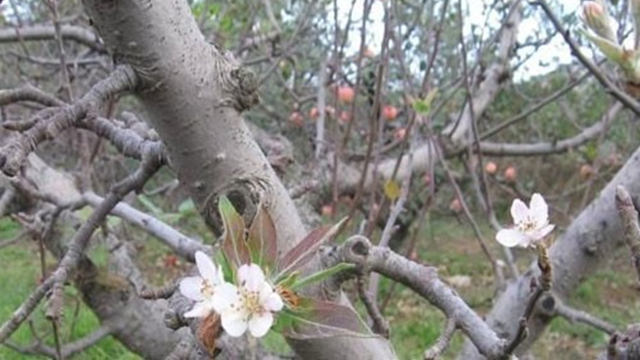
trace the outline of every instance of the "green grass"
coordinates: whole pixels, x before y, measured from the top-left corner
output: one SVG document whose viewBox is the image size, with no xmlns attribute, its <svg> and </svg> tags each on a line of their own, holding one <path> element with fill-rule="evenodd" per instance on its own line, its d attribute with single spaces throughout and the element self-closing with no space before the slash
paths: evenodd
<svg viewBox="0 0 640 360">
<path fill-rule="evenodd" d="M 28 239 L 22 239 L 20 243 L 0 249 L 0 263 L 5 264 L 0 274 L 0 296 L 0 321 L 6 321 L 35 288 L 40 280 L 40 266 L 37 246 Z M 73 288 L 68 288 L 65 300 L 64 313 L 60 330 L 60 337 L 63 342 L 77 340 L 89 334 L 98 327 L 99 323 L 97 318 L 82 302 Z M 132 360 L 141 358 L 130 352 L 114 339 L 107 337 L 83 353 L 73 357 L 73 359 L 102 360 L 114 359 L 119 360 Z M 34 330 L 43 340 L 48 345 L 53 346 L 52 325 L 44 318 L 44 303 L 41 303 L 32 314 L 30 318 Z M 26 321 L 13 335 L 10 341 L 25 347 L 31 343 L 33 335 Z M 17 225 L 8 219 L 0 219 L 0 239 L 8 239 L 15 235 L 17 230 Z M 25 356 L 5 346 L 0 346 L 0 359 L 7 360 L 24 360 Z"/>
<path fill-rule="evenodd" d="M 426 225 L 417 247 L 418 261 L 437 267 L 441 278 L 446 281 L 453 276 L 470 276 L 472 285 L 455 289 L 481 316 L 490 310 L 494 293 L 492 272 L 470 227 L 449 216 L 434 216 Z M 640 306 L 630 302 L 635 296 L 635 279 L 627 257 L 619 256 L 605 269 L 581 284 L 567 303 L 619 326 L 627 324 L 630 319 L 640 318 Z M 435 342 L 444 326 L 445 320 L 440 311 L 405 287 L 397 286 L 384 313 L 391 326 L 390 338 L 400 359 L 421 359 L 424 351 Z M 36 286 L 40 276 L 37 245 L 23 239 L 19 244 L 0 249 L 0 260 L 5 266 L 0 275 L 0 288 L 12 290 L 0 292 L 0 320 L 6 320 Z M 553 320 L 547 332 L 532 348 L 537 358 L 550 358 L 560 350 L 567 359 L 592 358 L 606 347 L 608 337 L 601 332 L 585 325 L 573 324 L 559 318 Z M 73 288 L 68 287 L 60 338 L 66 342 L 81 338 L 92 332 L 98 325 L 98 320 L 82 302 Z M 164 260 L 169 251 L 154 241 L 144 242 L 137 259 L 151 282 L 159 285 L 184 273 L 188 265 L 181 262 L 177 267 L 167 268 Z M 73 359 L 140 359 L 112 338 L 107 338 Z M 51 324 L 44 319 L 42 303 L 31 316 L 33 327 L 48 345 L 52 345 Z M 279 334 L 271 334 L 263 341 L 267 347 L 276 352 L 287 352 L 288 346 Z M 10 338 L 13 342 L 26 345 L 33 339 L 29 326 L 23 326 Z M 443 358 L 452 360 L 462 347 L 464 338 L 458 331 Z M 0 222 L 0 239 L 10 238 L 17 232 L 17 225 L 3 218 Z M 107 250 L 97 245 L 90 252 L 91 258 L 101 267 L 107 263 Z M 500 254 L 492 232 L 486 224 L 481 224 L 481 230 L 493 254 Z M 4 346 L 0 346 L 0 359 L 22 359 L 25 357 Z M 380 301 L 389 294 L 390 282 L 383 279 L 380 285 Z M 520 253 L 520 263 L 524 266 L 530 265 L 530 254 Z"/>
</svg>

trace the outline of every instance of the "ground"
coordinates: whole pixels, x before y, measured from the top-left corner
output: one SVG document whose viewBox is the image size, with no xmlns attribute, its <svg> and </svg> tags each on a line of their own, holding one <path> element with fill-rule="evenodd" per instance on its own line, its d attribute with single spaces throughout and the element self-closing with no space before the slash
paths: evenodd
<svg viewBox="0 0 640 360">
<path fill-rule="evenodd" d="M 490 309 L 493 296 L 493 276 L 469 226 L 463 226 L 451 215 L 439 215 L 426 222 L 422 237 L 417 245 L 417 260 L 438 267 L 441 277 L 457 288 L 460 295 L 482 315 Z M 640 304 L 633 300 L 637 297 L 637 283 L 628 258 L 621 252 L 605 269 L 582 284 L 568 302 L 576 307 L 589 312 L 618 326 L 622 326 L 630 319 L 640 318 Z M 384 311 L 392 326 L 391 339 L 401 359 L 421 359 L 423 351 L 435 341 L 444 325 L 444 319 L 439 311 L 404 287 L 397 286 L 389 303 Z M 0 288 L 12 290 L 0 292 L 0 319 L 7 319 L 41 279 L 37 243 L 24 239 L 17 243 L 0 249 L 0 262 L 6 265 L 0 275 Z M 549 329 L 533 348 L 533 354 L 540 359 L 552 358 L 560 351 L 565 359 L 577 359 L 592 358 L 605 349 L 608 337 L 602 332 L 581 324 L 571 324 L 559 318 L 553 321 Z M 150 282 L 158 285 L 181 274 L 188 266 L 174 257 L 155 241 L 149 241 L 140 246 L 140 259 L 147 264 L 144 268 Z M 91 332 L 99 323 L 72 288 L 67 288 L 68 295 L 61 332 L 63 341 L 77 339 Z M 114 340 L 108 338 L 73 359 L 113 359 L 120 360 L 139 359 Z M 33 339 L 33 330 L 42 337 L 51 338 L 51 325 L 44 320 L 42 305 L 33 313 L 31 321 L 20 328 L 12 337 L 13 342 L 25 345 Z M 10 238 L 17 233 L 17 225 L 7 218 L 0 221 L 0 240 Z M 462 336 L 457 334 L 443 358 L 452 359 L 463 344 Z M 0 359 L 22 359 L 25 357 L 4 346 L 0 346 Z M 499 251 L 488 226 L 483 225 L 481 230 L 495 253 Z M 91 258 L 99 264 L 105 261 L 105 251 L 98 247 L 92 250 Z M 270 347 L 285 351 L 286 346 L 276 335 L 268 339 Z M 530 263 L 531 255 L 520 251 L 519 262 L 523 269 Z M 384 280 L 379 299 L 383 300 L 389 293 L 390 284 Z M 52 259 L 48 258 L 48 264 L 53 265 Z"/>
</svg>

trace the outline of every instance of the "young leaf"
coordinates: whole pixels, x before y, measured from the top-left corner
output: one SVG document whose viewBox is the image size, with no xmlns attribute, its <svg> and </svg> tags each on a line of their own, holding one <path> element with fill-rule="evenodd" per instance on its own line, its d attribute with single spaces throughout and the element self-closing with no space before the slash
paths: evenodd
<svg viewBox="0 0 640 360">
<path fill-rule="evenodd" d="M 249 252 L 245 238 L 245 226 L 243 218 L 237 212 L 230 201 L 226 196 L 220 196 L 218 207 L 222 219 L 224 228 L 222 250 L 225 257 L 229 263 L 236 267 L 249 263 L 250 259 Z"/>
<path fill-rule="evenodd" d="M 391 180 L 387 180 L 384 184 L 384 192 L 388 199 L 389 198 L 391 201 L 395 201 L 400 195 L 401 190 L 398 184 L 395 180 L 389 179 Z"/>
<path fill-rule="evenodd" d="M 188 199 L 184 201 L 179 205 L 178 212 L 183 215 L 194 213 L 195 209 L 195 205 L 191 199 Z"/>
<path fill-rule="evenodd" d="M 303 298 L 298 311 L 284 312 L 278 316 L 289 317 L 288 321 L 282 321 L 286 325 L 283 329 L 283 334 L 294 339 L 301 339 L 322 338 L 338 336 L 375 336 L 365 324 L 357 313 L 352 308 L 331 302 L 307 298 Z"/>
<path fill-rule="evenodd" d="M 340 263 L 336 265 L 326 269 L 320 271 L 298 280 L 290 286 L 290 290 L 297 290 L 310 284 L 317 282 L 322 281 L 336 274 L 345 270 L 355 268 L 355 264 L 344 263 Z"/>
<path fill-rule="evenodd" d="M 323 226 L 313 230 L 301 241 L 281 258 L 278 264 L 278 269 L 281 275 L 285 274 L 301 265 L 305 261 L 309 259 L 319 248 L 323 244 L 335 236 L 347 219 L 346 217 L 331 227 Z"/>
<path fill-rule="evenodd" d="M 287 273 L 282 279 L 278 279 L 278 281 L 274 283 L 278 286 L 290 289 L 296 282 L 299 276 L 300 276 L 300 272 L 298 271 L 294 271 Z"/>
<path fill-rule="evenodd" d="M 267 210 L 260 204 L 255 217 L 253 220 L 249 229 L 247 244 L 249 248 L 252 262 L 257 264 L 266 270 L 272 270 L 277 260 L 277 236 L 275 226 L 271 217 Z"/>
<path fill-rule="evenodd" d="M 152 212 L 155 217 L 161 217 L 164 213 L 162 209 L 154 204 L 148 197 L 143 194 L 140 194 L 137 199 L 148 211 Z"/>
<path fill-rule="evenodd" d="M 418 99 L 413 102 L 413 107 L 416 112 L 421 115 L 428 116 L 431 110 L 431 105 L 434 99 L 438 92 L 438 88 L 434 88 L 422 99 Z"/>
</svg>

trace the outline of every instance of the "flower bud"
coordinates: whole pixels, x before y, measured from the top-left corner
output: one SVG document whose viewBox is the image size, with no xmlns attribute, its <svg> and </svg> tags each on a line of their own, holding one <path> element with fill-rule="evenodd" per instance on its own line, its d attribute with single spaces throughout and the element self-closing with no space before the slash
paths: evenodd
<svg viewBox="0 0 640 360">
<path fill-rule="evenodd" d="M 617 43 L 616 35 L 613 26 L 613 20 L 608 14 L 603 4 L 596 1 L 585 1 L 582 6 L 582 19 L 586 26 L 596 34 L 601 37 L 615 43 Z"/>
</svg>

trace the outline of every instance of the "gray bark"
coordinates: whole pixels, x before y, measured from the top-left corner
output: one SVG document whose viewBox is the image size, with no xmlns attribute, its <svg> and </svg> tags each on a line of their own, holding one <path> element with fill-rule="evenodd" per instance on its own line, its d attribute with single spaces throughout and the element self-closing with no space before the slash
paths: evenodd
<svg viewBox="0 0 640 360">
<path fill-rule="evenodd" d="M 93 21 L 107 48 L 117 62 L 131 64 L 144 84 L 136 93 L 150 116 L 150 122 L 166 146 L 172 166 L 177 172 L 179 180 L 188 187 L 191 197 L 207 223 L 214 229 L 220 229 L 217 211 L 217 197 L 226 194 L 246 219 L 252 218 L 258 203 L 262 200 L 274 221 L 278 235 L 278 247 L 284 252 L 304 237 L 306 231 L 291 199 L 252 137 L 240 113 L 252 104 L 252 80 L 224 51 L 206 43 L 185 1 L 114 2 L 97 0 L 83 0 L 85 9 Z M 388 342 L 380 338 L 334 338 L 315 341 L 307 341 L 300 346 L 293 345 L 298 355 L 305 359 L 328 358 L 390 359 L 395 357 Z"/>
</svg>

